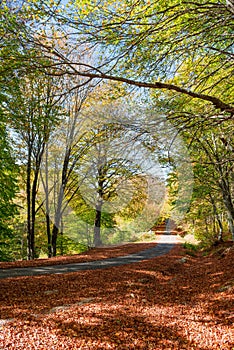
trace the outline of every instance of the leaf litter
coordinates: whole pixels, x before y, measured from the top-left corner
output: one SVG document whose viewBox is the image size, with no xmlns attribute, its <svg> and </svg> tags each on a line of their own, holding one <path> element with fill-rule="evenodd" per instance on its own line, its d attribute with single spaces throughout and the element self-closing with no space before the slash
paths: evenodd
<svg viewBox="0 0 234 350">
<path fill-rule="evenodd" d="M 89 270 L 64 274 L 44 276 L 9 278 L 1 280 L 0 349 L 39 349 L 57 350 L 62 349 L 127 349 L 158 350 L 163 349 L 234 350 L 233 309 L 234 303 L 233 292 L 234 252 L 233 248 L 227 254 L 219 255 L 211 254 L 205 257 L 200 255 L 193 257 L 187 255 L 179 243 L 167 255 L 128 265 L 93 271 Z M 118 254 L 128 254 L 133 252 L 125 245 L 118 248 Z M 93 252 L 92 259 L 96 256 Z"/>
</svg>

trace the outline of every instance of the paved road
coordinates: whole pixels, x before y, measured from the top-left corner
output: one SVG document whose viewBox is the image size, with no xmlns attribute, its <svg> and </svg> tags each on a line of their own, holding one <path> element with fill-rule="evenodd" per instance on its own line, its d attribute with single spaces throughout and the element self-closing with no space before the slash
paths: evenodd
<svg viewBox="0 0 234 350">
<path fill-rule="evenodd" d="M 61 265 L 57 265 L 36 267 L 13 268 L 9 269 L 0 269 L 0 279 L 11 277 L 28 276 L 40 275 L 51 274 L 60 274 L 78 271 L 87 270 L 91 270 L 100 269 L 129 264 L 149 259 L 166 254 L 172 249 L 175 243 L 177 243 L 177 237 L 173 235 L 169 235 L 165 234 L 160 236 L 155 247 L 136 253 L 130 255 L 93 261 L 82 263 L 73 263 Z"/>
</svg>

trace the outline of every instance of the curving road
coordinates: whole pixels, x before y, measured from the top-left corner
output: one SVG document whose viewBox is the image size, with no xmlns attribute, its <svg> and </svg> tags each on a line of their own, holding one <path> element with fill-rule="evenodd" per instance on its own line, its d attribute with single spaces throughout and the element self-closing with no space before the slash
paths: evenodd
<svg viewBox="0 0 234 350">
<path fill-rule="evenodd" d="M 164 235 L 160 235 L 156 245 L 152 248 L 147 249 L 130 255 L 99 260 L 82 263 L 73 263 L 61 265 L 57 265 L 36 267 L 13 268 L 7 269 L 0 269 L 0 279 L 24 276 L 30 276 L 52 274 L 61 274 L 85 270 L 91 270 L 107 268 L 129 264 L 138 262 L 144 260 L 150 259 L 155 257 L 163 255 L 169 252 L 178 241 L 177 237 L 174 235 L 170 235 L 166 234 Z"/>
</svg>

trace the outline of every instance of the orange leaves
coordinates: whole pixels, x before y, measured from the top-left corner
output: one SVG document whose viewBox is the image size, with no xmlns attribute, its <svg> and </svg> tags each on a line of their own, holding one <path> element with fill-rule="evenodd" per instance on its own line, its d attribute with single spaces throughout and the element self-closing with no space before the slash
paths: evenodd
<svg viewBox="0 0 234 350">
<path fill-rule="evenodd" d="M 154 243 L 136 243 L 132 244 L 126 244 L 126 245 L 92 249 L 84 253 L 78 255 L 68 256 L 61 256 L 55 257 L 48 259 L 38 259 L 27 261 L 4 262 L 0 262 L 0 268 L 8 268 L 34 266 L 47 266 L 51 265 L 72 263 L 79 262 L 85 262 L 94 260 L 98 260 L 125 255 L 136 253 L 136 252 L 150 248 L 156 245 Z"/>
<path fill-rule="evenodd" d="M 181 247 L 177 246 L 168 255 L 131 265 L 96 271 L 86 271 L 62 275 L 55 275 L 35 277 L 12 278 L 1 281 L 0 308 L 1 314 L 0 327 L 1 325 L 0 348 L 11 350 L 19 349 L 40 350 L 81 349 L 85 350 L 108 349 L 127 350 L 125 349 L 148 350 L 172 349 L 177 350 L 232 350 L 234 337 L 232 326 L 233 295 L 231 286 L 233 282 L 233 252 L 222 258 L 215 256 L 188 258 L 185 265 L 177 262 L 184 255 Z M 126 246 L 118 247 L 119 252 L 127 252 Z M 97 250 L 92 256 L 99 254 Z"/>
</svg>

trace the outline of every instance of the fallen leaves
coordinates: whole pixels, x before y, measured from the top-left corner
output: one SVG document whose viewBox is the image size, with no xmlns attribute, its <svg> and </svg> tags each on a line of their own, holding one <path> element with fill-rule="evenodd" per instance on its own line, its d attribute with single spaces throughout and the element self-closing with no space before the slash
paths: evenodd
<svg viewBox="0 0 234 350">
<path fill-rule="evenodd" d="M 47 266 L 59 264 L 63 264 L 83 262 L 91 261 L 96 260 L 103 260 L 103 259 L 126 255 L 135 253 L 155 246 L 156 242 L 150 242 L 148 243 L 137 243 L 103 247 L 90 249 L 90 250 L 84 253 L 70 256 L 61 256 L 53 257 L 49 259 L 37 259 L 28 261 L 24 260 L 17 261 L 13 262 L 0 262 L 0 268 L 4 269 L 7 268 L 25 267 L 32 266 Z"/>
<path fill-rule="evenodd" d="M 183 249 L 179 244 L 169 254 L 146 261 L 129 265 L 102 270 L 77 272 L 61 275 L 9 278 L 1 281 L 1 293 L 0 348 L 12 350 L 19 349 L 57 350 L 64 349 L 113 349 L 124 350 L 129 349 L 150 350 L 170 349 L 209 350 L 233 350 L 234 339 L 233 322 L 233 249 L 221 257 L 214 254 L 207 257 L 188 257 L 181 263 L 183 256 Z M 122 246 L 122 253 L 129 253 L 127 247 Z"/>
</svg>

